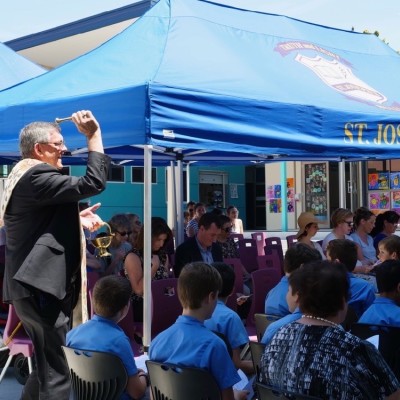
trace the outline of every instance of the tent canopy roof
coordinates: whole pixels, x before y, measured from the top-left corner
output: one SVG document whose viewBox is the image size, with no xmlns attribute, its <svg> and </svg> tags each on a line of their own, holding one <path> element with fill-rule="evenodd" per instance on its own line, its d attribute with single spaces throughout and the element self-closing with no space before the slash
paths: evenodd
<svg viewBox="0 0 400 400">
<path fill-rule="evenodd" d="M 95 50 L 37 78 L 0 93 L 0 148 L 5 152 L 17 151 L 17 133 L 22 126 L 34 120 L 51 120 L 69 115 L 79 109 L 91 109 L 101 123 L 105 146 L 110 149 L 122 146 L 120 156 L 134 145 L 150 144 L 170 149 L 210 149 L 215 157 L 221 154 L 248 153 L 259 159 L 272 155 L 287 159 L 338 159 L 397 158 L 398 138 L 400 134 L 400 56 L 375 36 L 334 29 L 304 22 L 282 16 L 240 9 L 203 0 L 160 0 L 152 9 L 124 31 Z M 62 132 L 71 151 L 82 147 L 84 140 L 76 132 L 72 124 L 64 124 Z"/>
</svg>

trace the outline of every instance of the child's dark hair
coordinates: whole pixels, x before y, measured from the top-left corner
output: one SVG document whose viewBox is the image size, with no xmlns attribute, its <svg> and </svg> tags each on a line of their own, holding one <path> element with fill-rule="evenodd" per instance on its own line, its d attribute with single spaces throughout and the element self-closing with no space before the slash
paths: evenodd
<svg viewBox="0 0 400 400">
<path fill-rule="evenodd" d="M 284 261 L 284 271 L 287 273 L 291 273 L 295 270 L 299 268 L 303 263 L 314 261 L 322 260 L 322 256 L 318 251 L 303 243 L 297 243 L 296 245 L 291 247 L 286 251 Z"/>
<path fill-rule="evenodd" d="M 179 299 L 183 308 L 187 308 L 195 310 L 200 308 L 204 299 L 211 293 L 215 293 L 220 291 L 222 286 L 222 280 L 220 274 L 215 268 L 208 264 L 203 262 L 193 262 L 195 263 L 186 264 L 183 268 L 178 279 L 178 293 Z"/>
<path fill-rule="evenodd" d="M 397 257 L 397 259 L 400 259 L 400 237 L 396 235 L 391 235 L 379 241 L 378 246 L 378 250 L 381 245 L 389 254 L 395 253 Z"/>
<path fill-rule="evenodd" d="M 376 267 L 376 278 L 378 290 L 379 293 L 386 292 L 391 292 L 396 291 L 398 286 L 400 283 L 400 261 L 396 260 L 388 260 L 381 263 L 380 265 Z"/>
<path fill-rule="evenodd" d="M 343 302 L 348 300 L 349 294 L 349 282 L 347 278 L 347 272 L 343 264 L 338 263 L 334 263 L 325 260 L 305 264 L 290 275 L 288 279 L 293 293 L 297 293 L 299 297 L 299 307 L 301 312 L 318 317 L 325 318 L 336 315 L 344 306 Z"/>
<path fill-rule="evenodd" d="M 338 260 L 340 263 L 344 264 L 348 271 L 351 272 L 353 271 L 356 265 L 357 261 L 357 246 L 355 242 L 351 240 L 347 239 L 333 239 L 328 243 L 326 251 L 332 261 Z"/>
<path fill-rule="evenodd" d="M 123 277 L 114 275 L 110 275 L 99 279 L 96 283 L 93 290 L 93 302 L 94 310 L 96 314 L 105 318 L 114 318 L 120 310 L 127 305 L 130 300 L 130 297 L 132 293 L 132 289 L 129 280 Z"/>
<path fill-rule="evenodd" d="M 222 282 L 222 287 L 219 293 L 219 297 L 223 298 L 227 298 L 230 294 L 231 295 L 234 287 L 235 281 L 235 274 L 233 268 L 229 265 L 226 264 L 222 262 L 213 262 L 215 263 L 210 264 L 218 271 L 221 276 Z"/>
</svg>

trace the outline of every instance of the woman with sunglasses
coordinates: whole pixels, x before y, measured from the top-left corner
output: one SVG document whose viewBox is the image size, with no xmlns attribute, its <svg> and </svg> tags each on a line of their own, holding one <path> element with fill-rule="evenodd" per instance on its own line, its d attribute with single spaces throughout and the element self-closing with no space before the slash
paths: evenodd
<svg viewBox="0 0 400 400">
<path fill-rule="evenodd" d="M 353 218 L 353 214 L 351 210 L 346 209 L 342 208 L 338 208 L 332 213 L 331 217 L 331 221 L 333 229 L 324 239 L 322 244 L 322 248 L 325 255 L 326 255 L 326 250 L 329 242 L 334 239 L 343 239 L 354 240 L 350 235 L 354 225 Z M 354 272 L 359 272 L 361 273 L 368 272 L 361 262 L 358 262 L 358 265 L 355 267 Z M 363 258 L 361 250 L 358 245 L 358 259 L 360 260 Z"/>
<path fill-rule="evenodd" d="M 395 211 L 390 210 L 382 213 L 378 214 L 375 221 L 375 225 L 370 234 L 373 238 L 374 242 L 374 246 L 378 254 L 378 245 L 381 240 L 387 237 L 394 235 L 396 231 L 400 217 Z"/>
<path fill-rule="evenodd" d="M 135 246 L 126 256 L 124 260 L 124 274 L 131 284 L 132 290 L 132 303 L 133 317 L 135 322 L 143 322 L 143 271 L 144 267 L 143 260 L 144 238 L 144 228 L 142 226 L 136 241 Z M 164 219 L 160 217 L 152 217 L 151 222 L 151 231 L 152 237 L 151 246 L 152 250 L 151 271 L 151 276 L 152 280 L 164 279 L 169 278 L 169 268 L 168 257 L 164 250 L 165 245 L 172 237 L 172 232 Z"/>
<path fill-rule="evenodd" d="M 353 224 L 353 214 L 351 210 L 346 209 L 342 208 L 338 208 L 332 213 L 331 218 L 332 230 L 324 239 L 322 245 L 322 249 L 326 255 L 326 249 L 329 242 L 334 239 L 347 239 L 352 240 L 350 234 L 352 230 Z"/>
<path fill-rule="evenodd" d="M 111 255 L 111 257 L 105 257 L 101 258 L 102 263 L 105 264 L 103 268 L 103 275 L 119 274 L 123 267 L 123 261 L 125 256 L 132 248 L 128 241 L 129 234 L 131 234 L 129 220 L 125 214 L 115 214 L 108 222 L 112 232 L 114 235 L 112 238 L 111 243 L 107 250 Z"/>
</svg>

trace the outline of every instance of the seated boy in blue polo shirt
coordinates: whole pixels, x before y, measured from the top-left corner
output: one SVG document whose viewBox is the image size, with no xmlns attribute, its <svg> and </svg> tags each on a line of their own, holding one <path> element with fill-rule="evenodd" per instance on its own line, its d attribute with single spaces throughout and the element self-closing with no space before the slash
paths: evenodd
<svg viewBox="0 0 400 400">
<path fill-rule="evenodd" d="M 221 391 L 223 400 L 245 400 L 247 395 L 246 391 L 235 391 L 231 388 L 235 383 L 239 382 L 240 378 L 229 355 L 225 344 L 222 339 L 205 327 L 204 321 L 210 318 L 216 306 L 219 291 L 222 285 L 221 276 L 215 268 L 203 262 L 195 262 L 184 266 L 178 278 L 178 294 L 183 310 L 182 314 L 173 325 L 161 333 L 152 341 L 149 351 L 149 358 L 154 361 L 192 367 L 202 368 L 209 371 L 214 377 Z"/>
<path fill-rule="evenodd" d="M 345 265 L 348 272 L 350 287 L 350 297 L 348 301 L 348 306 L 354 310 L 359 318 L 375 300 L 375 289 L 373 285 L 364 279 L 356 277 L 352 273 L 357 263 L 357 247 L 356 243 L 348 239 L 335 239 L 330 241 L 327 247 L 327 259 L 331 261 L 337 261 Z"/>
<path fill-rule="evenodd" d="M 280 282 L 272 289 L 268 292 L 265 301 L 265 314 L 281 317 L 291 314 L 287 303 L 286 296 L 289 288 L 288 281 L 288 277 L 291 273 L 299 268 L 302 264 L 313 261 L 317 261 L 322 259 L 321 255 L 318 251 L 303 243 L 297 243 L 295 246 L 291 247 L 285 252 L 284 265 L 285 276 L 283 276 Z"/>
<path fill-rule="evenodd" d="M 222 288 L 218 295 L 218 299 L 216 307 L 210 319 L 208 319 L 203 323 L 206 327 L 213 331 L 219 332 L 225 336 L 232 349 L 232 357 L 234 364 L 237 369 L 240 369 L 247 374 L 254 374 L 254 368 L 251 360 L 240 360 L 241 348 L 248 343 L 249 340 L 247 332 L 238 314 L 227 306 L 226 305 L 228 298 L 233 292 L 235 280 L 235 274 L 232 267 L 222 262 L 216 262 L 211 264 L 220 273 L 222 280 Z"/>
<path fill-rule="evenodd" d="M 400 261 L 396 260 L 387 260 L 376 267 L 376 277 L 378 289 L 380 296 L 375 299 L 373 303 L 363 314 L 359 320 L 360 323 L 384 325 L 400 327 Z"/>
<path fill-rule="evenodd" d="M 85 350 L 101 351 L 114 354 L 120 358 L 124 365 L 128 376 L 128 382 L 125 391 L 121 399 L 125 400 L 134 399 L 149 399 L 149 393 L 147 387 L 148 377 L 144 371 L 137 369 L 129 339 L 117 323 L 125 317 L 129 309 L 130 303 L 130 298 L 132 290 L 129 282 L 126 278 L 114 275 L 110 275 L 102 278 L 97 281 L 93 290 L 93 303 L 95 314 L 92 319 L 83 324 L 78 326 L 70 331 L 67 335 L 67 339 L 66 343 L 68 347 Z"/>
</svg>

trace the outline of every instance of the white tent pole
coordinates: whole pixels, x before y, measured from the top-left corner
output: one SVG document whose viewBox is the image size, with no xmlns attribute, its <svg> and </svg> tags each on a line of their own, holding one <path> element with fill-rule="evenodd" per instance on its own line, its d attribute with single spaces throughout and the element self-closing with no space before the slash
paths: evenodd
<svg viewBox="0 0 400 400">
<path fill-rule="evenodd" d="M 176 186 L 174 168 L 174 161 L 170 161 L 170 165 L 167 169 L 167 222 L 169 227 L 176 233 L 176 190 L 175 188 Z"/>
<path fill-rule="evenodd" d="M 339 164 L 339 207 L 342 208 L 346 208 L 346 200 L 345 181 L 345 161 L 340 161 Z"/>
<path fill-rule="evenodd" d="M 281 190 L 281 211 L 282 209 L 281 218 L 282 232 L 287 232 L 288 228 L 288 223 L 287 202 L 287 166 L 285 161 L 284 161 L 280 163 Z"/>
<path fill-rule="evenodd" d="M 183 235 L 183 212 L 182 208 L 183 204 L 183 168 L 182 161 L 178 160 L 176 163 L 175 172 L 176 172 L 175 179 L 176 212 L 175 231 L 175 240 L 176 246 L 184 241 Z"/>
<path fill-rule="evenodd" d="M 186 196 L 187 202 L 191 201 L 190 194 L 190 164 L 189 161 L 186 165 Z"/>
<path fill-rule="evenodd" d="M 144 216 L 143 220 L 144 226 L 144 252 L 143 256 L 144 272 L 144 297 L 143 330 L 144 335 L 143 340 L 144 348 L 147 350 L 151 340 L 152 301 L 151 296 L 151 260 L 152 256 L 151 241 L 151 215 L 152 211 L 151 207 L 152 203 L 152 146 L 147 144 L 144 148 Z"/>
</svg>

